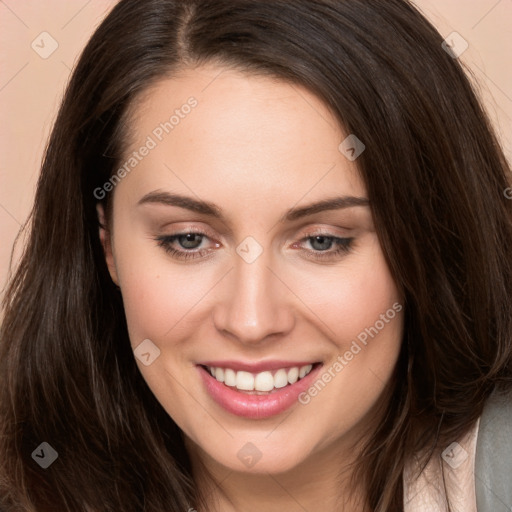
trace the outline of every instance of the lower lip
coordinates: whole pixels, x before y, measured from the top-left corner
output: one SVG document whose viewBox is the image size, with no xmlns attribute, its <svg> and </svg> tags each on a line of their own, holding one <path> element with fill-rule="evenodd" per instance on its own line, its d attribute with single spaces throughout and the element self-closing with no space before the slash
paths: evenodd
<svg viewBox="0 0 512 512">
<path fill-rule="evenodd" d="M 295 383 L 264 395 L 254 395 L 236 391 L 229 387 L 218 381 L 202 366 L 197 366 L 204 383 L 207 391 L 216 403 L 229 412 L 241 417 L 253 419 L 262 419 L 271 417 L 279 414 L 290 408 L 294 403 L 298 402 L 298 398 L 300 394 L 308 389 L 322 366 L 320 363 L 306 376 Z"/>
</svg>

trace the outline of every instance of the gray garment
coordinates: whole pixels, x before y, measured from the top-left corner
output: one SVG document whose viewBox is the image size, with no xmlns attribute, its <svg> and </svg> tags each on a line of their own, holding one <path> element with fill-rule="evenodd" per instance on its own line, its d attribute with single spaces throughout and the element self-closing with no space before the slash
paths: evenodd
<svg viewBox="0 0 512 512">
<path fill-rule="evenodd" d="M 475 483 L 477 507 L 477 512 L 512 512 L 512 393 L 494 392 L 486 403 L 480 421 L 476 450 L 475 467 Z"/>
</svg>

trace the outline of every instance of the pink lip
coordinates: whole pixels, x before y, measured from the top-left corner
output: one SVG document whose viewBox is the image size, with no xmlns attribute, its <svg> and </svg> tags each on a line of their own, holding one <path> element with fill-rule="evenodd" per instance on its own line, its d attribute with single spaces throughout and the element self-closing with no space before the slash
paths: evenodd
<svg viewBox="0 0 512 512">
<path fill-rule="evenodd" d="M 217 381 L 206 369 L 199 365 L 197 367 L 207 391 L 215 402 L 227 411 L 238 416 L 251 419 L 264 419 L 281 413 L 288 409 L 297 401 L 300 394 L 308 389 L 323 365 L 319 364 L 305 377 L 293 384 L 264 395 L 252 395 L 234 390 Z M 234 369 L 236 367 L 246 371 L 252 371 L 257 365 L 251 366 L 251 369 L 247 370 L 248 366 L 239 364 L 234 367 L 224 363 L 206 364 L 210 366 L 227 367 Z M 278 366 L 284 369 L 288 366 L 300 366 L 293 363 L 288 365 Z M 275 369 L 265 365 L 264 369 Z"/>
</svg>

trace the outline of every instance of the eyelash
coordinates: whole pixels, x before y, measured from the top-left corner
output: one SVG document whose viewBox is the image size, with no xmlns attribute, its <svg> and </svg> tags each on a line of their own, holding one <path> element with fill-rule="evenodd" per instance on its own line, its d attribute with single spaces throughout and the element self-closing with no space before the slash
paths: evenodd
<svg viewBox="0 0 512 512">
<path fill-rule="evenodd" d="M 318 237 L 330 239 L 338 248 L 333 251 L 322 251 L 302 250 L 310 255 L 307 257 L 318 261 L 325 261 L 334 259 L 350 252 L 352 247 L 353 238 L 344 238 L 338 237 L 325 233 L 308 233 L 299 241 L 302 242 Z M 181 260 L 197 259 L 202 257 L 211 251 L 205 249 L 197 251 L 188 250 L 179 250 L 172 247 L 171 244 L 181 237 L 191 234 L 209 238 L 207 234 L 199 231 L 190 230 L 185 232 L 179 233 L 172 235 L 163 235 L 155 238 L 159 246 L 163 248 L 172 257 Z"/>
</svg>

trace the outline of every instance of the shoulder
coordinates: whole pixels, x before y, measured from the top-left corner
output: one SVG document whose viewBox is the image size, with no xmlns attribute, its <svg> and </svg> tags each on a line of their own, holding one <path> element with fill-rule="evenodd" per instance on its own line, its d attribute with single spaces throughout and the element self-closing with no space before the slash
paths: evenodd
<svg viewBox="0 0 512 512">
<path fill-rule="evenodd" d="M 478 419 L 467 434 L 446 446 L 440 455 L 431 457 L 425 467 L 420 467 L 419 458 L 412 459 L 404 470 L 404 512 L 448 512 L 448 510 L 459 512 L 477 512 L 474 479 L 474 468 L 477 439 L 480 419 Z"/>
<path fill-rule="evenodd" d="M 475 423 L 468 433 L 445 448 L 440 457 L 433 457 L 425 467 L 419 472 L 419 466 L 414 460 L 409 463 L 404 471 L 404 512 L 448 512 L 447 503 L 450 503 L 451 510 L 467 512 L 512 512 L 512 390 L 506 391 L 496 390 L 486 401 L 481 417 Z"/>
<path fill-rule="evenodd" d="M 476 499 L 479 512 L 499 512 L 512 510 L 512 390 L 505 391 L 495 391 L 486 402 L 479 425 L 475 459 L 475 477 Z"/>
</svg>

